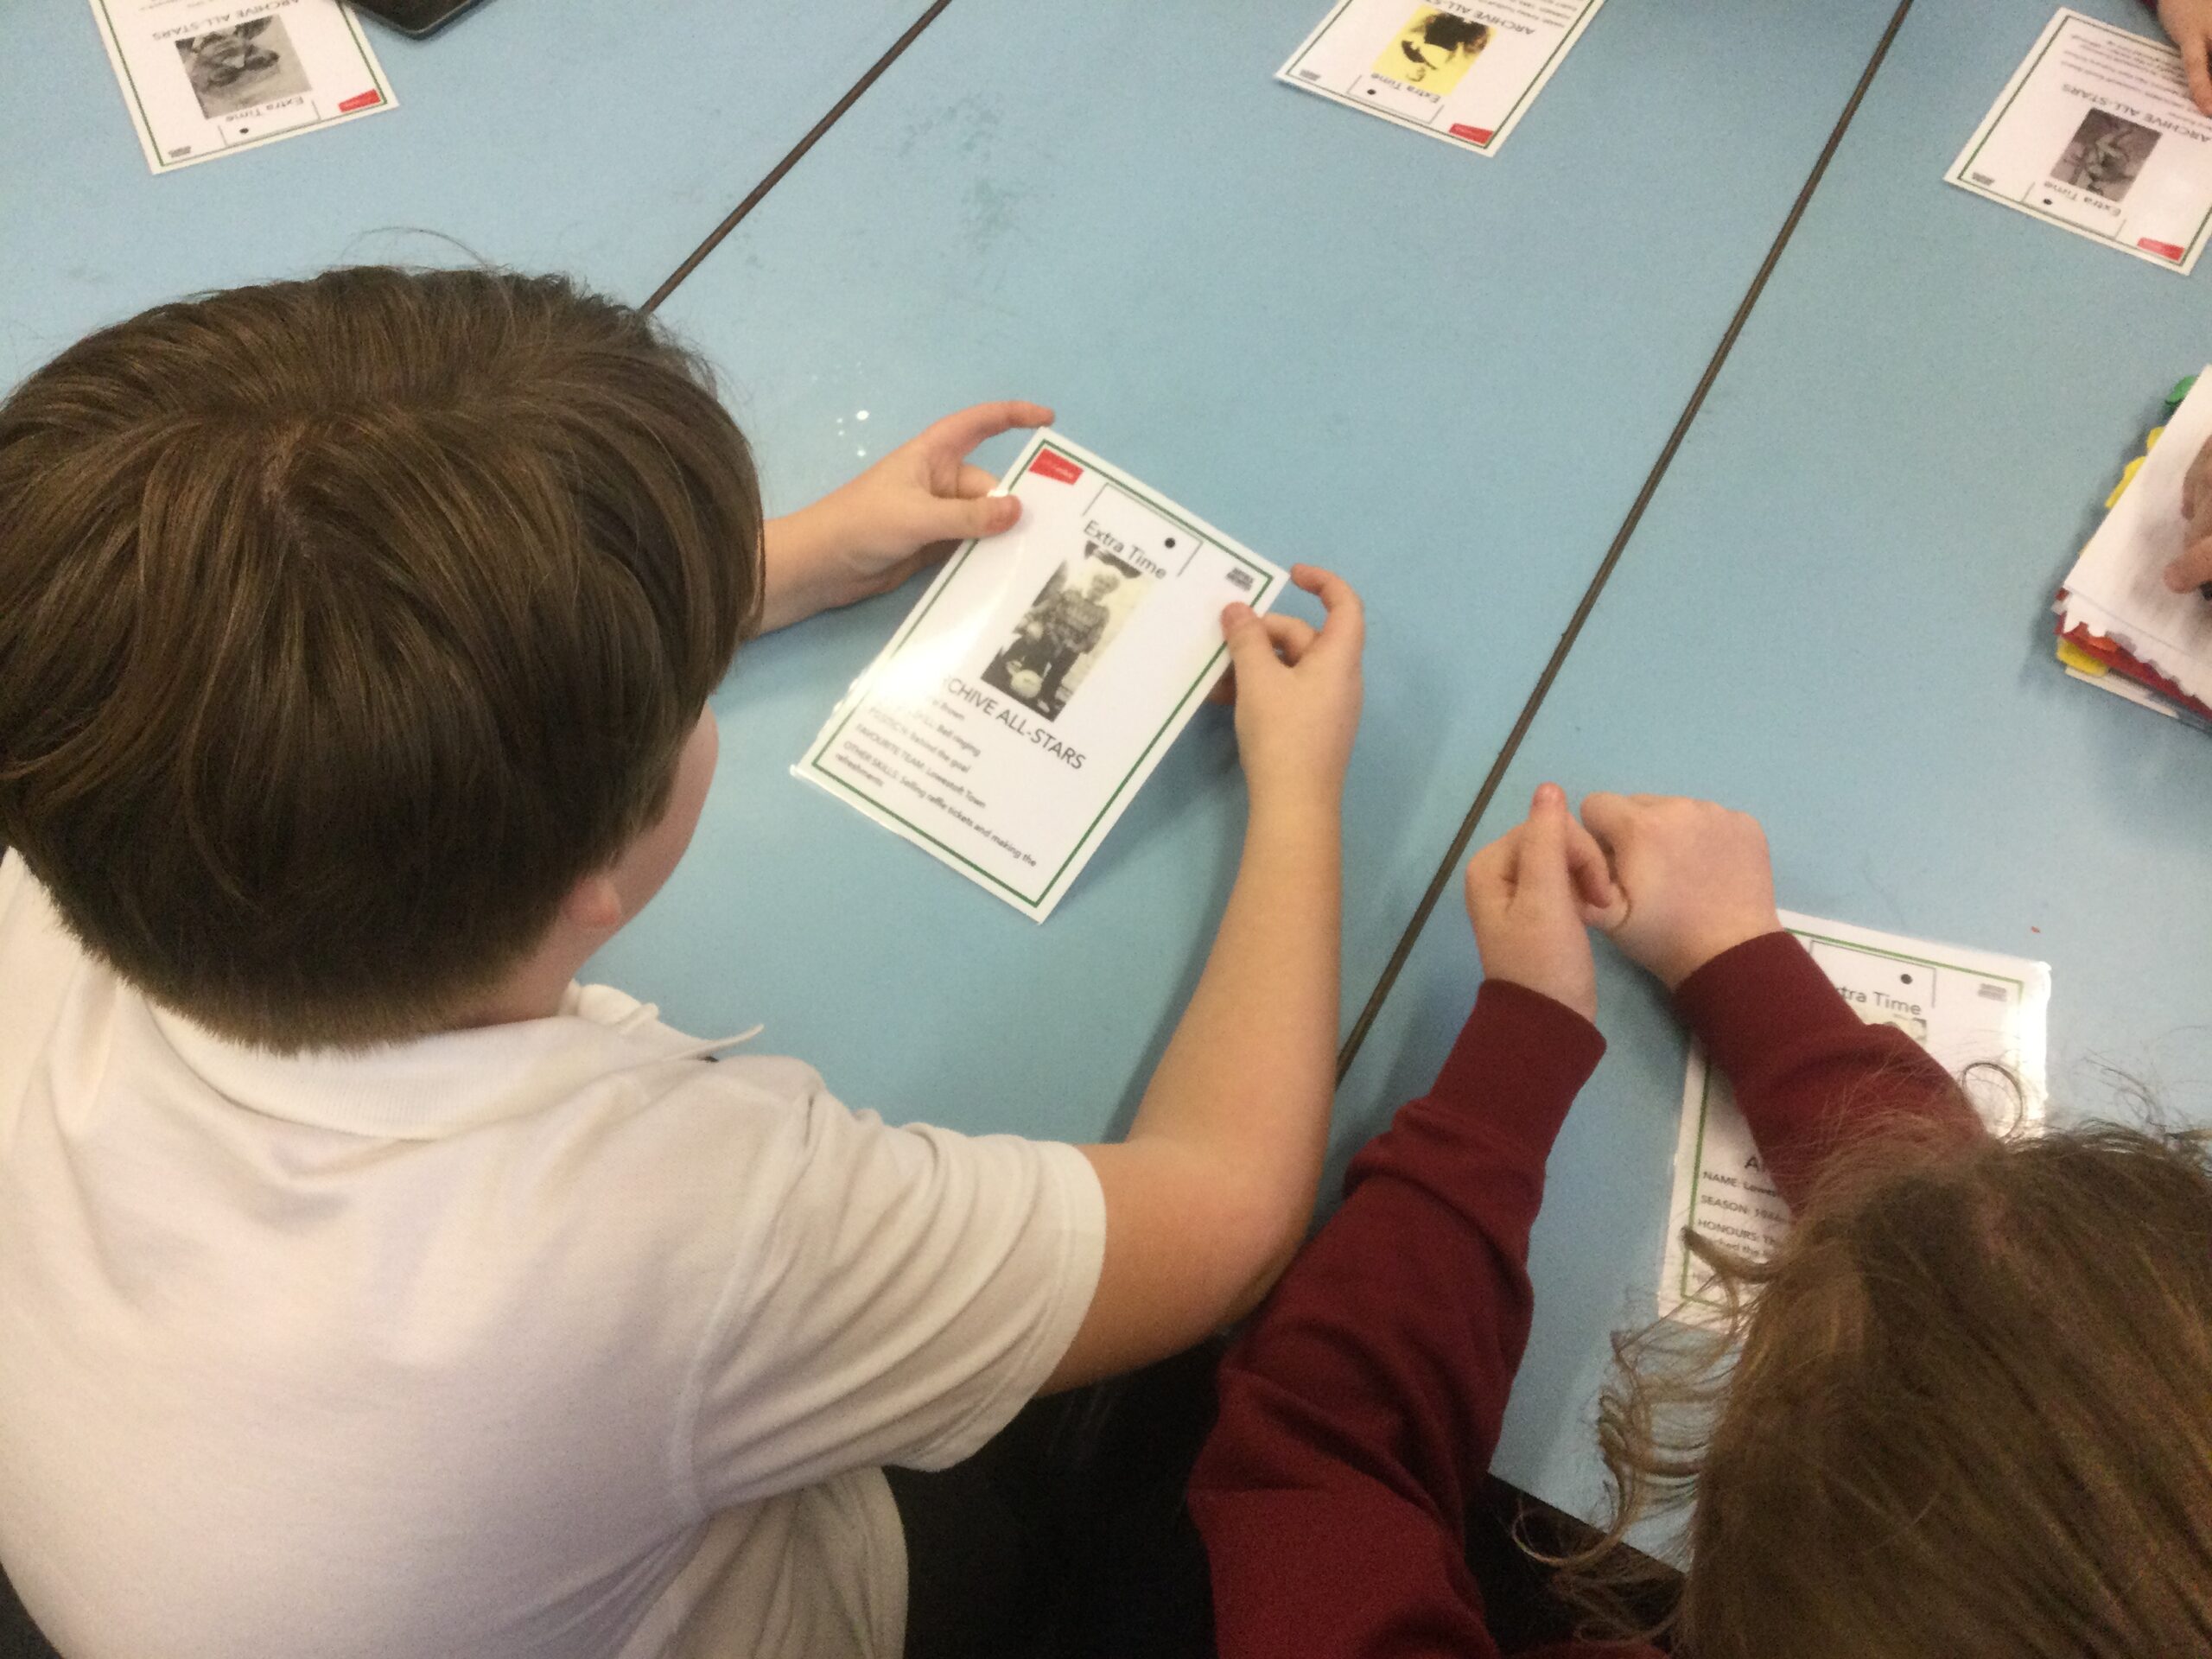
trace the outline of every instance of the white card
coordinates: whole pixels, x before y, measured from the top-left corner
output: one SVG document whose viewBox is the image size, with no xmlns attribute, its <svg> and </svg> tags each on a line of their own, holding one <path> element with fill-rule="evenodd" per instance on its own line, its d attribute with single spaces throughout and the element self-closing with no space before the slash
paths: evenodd
<svg viewBox="0 0 2212 1659">
<path fill-rule="evenodd" d="M 963 543 L 794 769 L 1041 922 L 1049 914 L 1227 665 L 1219 613 L 1233 600 L 1266 611 L 1285 585 L 1283 572 L 1091 454 L 1048 429 L 1033 435 L 1003 481 L 1023 503 L 1020 522 L 1001 537 Z"/>
<path fill-rule="evenodd" d="M 91 0 L 93 12 L 149 165 L 157 174 L 396 107 L 396 99 L 352 10 L 335 0 L 251 0 L 244 4 L 215 0 Z"/>
<path fill-rule="evenodd" d="M 2024 1100 L 1994 1077 L 1968 1080 L 1975 1106 L 1995 1130 L 2041 1122 L 2050 970 L 2044 963 L 1982 951 L 1929 944 L 1854 926 L 1783 912 L 1782 920 L 1864 1020 L 1904 1029 L 1955 1076 L 1977 1063 L 1996 1062 L 2010 1069 L 2024 1087 Z M 1788 1208 L 1771 1182 L 1726 1080 L 1693 1045 L 1687 1075 L 1658 1301 L 1659 1314 L 1696 1325 L 1718 1325 L 1726 1314 L 1726 1293 L 1681 1241 L 1688 1227 L 1743 1256 L 1764 1261 L 1778 1247 L 1789 1228 Z"/>
<path fill-rule="evenodd" d="M 2212 226 L 2212 122 L 2191 104 L 2179 54 L 2163 42 L 2135 35 L 2068 9 L 2057 12 L 1948 173 L 1946 181 L 2184 275 L 2193 267 Z"/>
<path fill-rule="evenodd" d="M 1603 0 L 1340 0 L 1275 76 L 1283 82 L 1485 155 L 1498 149 L 1594 15 Z"/>
</svg>

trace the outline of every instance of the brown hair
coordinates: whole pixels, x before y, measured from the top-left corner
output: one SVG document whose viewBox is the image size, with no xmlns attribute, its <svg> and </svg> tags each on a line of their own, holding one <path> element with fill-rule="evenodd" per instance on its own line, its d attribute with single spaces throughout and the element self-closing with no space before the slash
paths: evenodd
<svg viewBox="0 0 2212 1659">
<path fill-rule="evenodd" d="M 361 267 L 165 305 L 90 336 L 29 377 L 0 408 L 0 841 L 16 846 L 87 948 L 150 995 L 223 1033 L 280 1051 L 393 1039 L 428 1031 L 529 951 L 576 880 L 608 862 L 664 808 L 678 750 L 759 610 L 760 511 L 751 456 L 702 365 L 638 312 L 554 277 Z"/>
<path fill-rule="evenodd" d="M 1643 1514 L 1688 1503 L 1688 1565 L 1675 1626 L 1676 1651 L 1700 1659 L 2150 1659 L 2212 1650 L 2212 1184 L 2205 1137 L 2095 1125 L 2033 1138 L 1875 1137 L 1824 1176 L 1776 1258 L 1757 1265 L 1702 1249 L 1738 1298 L 1742 1348 L 1731 1371 L 1719 1355 L 1730 1344 L 1658 1325 L 1618 1343 L 1623 1372 L 1601 1406 L 1600 1441 L 1620 1499 L 1611 1545 Z M 1566 1585 L 1590 1605 L 1621 1605 L 1632 1586 L 1604 1546 L 1570 1563 Z"/>
</svg>

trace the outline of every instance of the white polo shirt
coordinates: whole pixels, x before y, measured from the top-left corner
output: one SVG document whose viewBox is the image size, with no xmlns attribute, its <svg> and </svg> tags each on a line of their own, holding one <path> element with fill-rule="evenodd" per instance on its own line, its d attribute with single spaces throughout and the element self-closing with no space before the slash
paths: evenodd
<svg viewBox="0 0 2212 1659">
<path fill-rule="evenodd" d="M 899 1654 L 906 1601 L 903 1540 L 879 1465 L 938 1468 L 973 1452 L 1033 1394 L 1066 1350 L 1096 1288 L 1105 1223 L 1096 1178 L 1073 1147 L 886 1124 L 841 1105 L 804 1065 L 770 1058 L 724 1059 L 606 988 L 575 989 L 560 1017 L 435 1037 L 358 1056 L 279 1058 L 232 1045 L 149 1004 L 63 932 L 48 895 L 13 854 L 0 864 L 0 1564 L 68 1659 L 280 1659 Z"/>
</svg>

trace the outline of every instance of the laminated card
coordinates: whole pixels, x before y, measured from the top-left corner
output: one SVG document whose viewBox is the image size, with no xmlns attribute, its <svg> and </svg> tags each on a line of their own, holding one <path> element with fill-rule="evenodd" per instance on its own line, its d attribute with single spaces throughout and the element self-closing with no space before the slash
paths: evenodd
<svg viewBox="0 0 2212 1659">
<path fill-rule="evenodd" d="M 92 10 L 149 166 L 157 174 L 396 107 L 396 99 L 351 8 L 327 0 L 92 0 Z"/>
<path fill-rule="evenodd" d="M 2194 266 L 2212 224 L 2212 122 L 2193 106 L 2177 51 L 2068 9 L 2058 11 L 1946 175 L 1947 181 L 2171 270 L 2185 273 Z"/>
<path fill-rule="evenodd" d="M 2041 1122 L 2050 969 L 2041 963 L 1924 942 L 1784 912 L 1781 918 L 1864 1020 L 1903 1028 L 1955 1075 L 1987 1061 L 2009 1068 L 2021 1087 L 2017 1092 L 1997 1077 L 1969 1077 L 1968 1090 L 1986 1122 L 1999 1132 Z M 1694 1045 L 1688 1069 L 1658 1305 L 1659 1313 L 1694 1325 L 1718 1324 L 1727 1313 L 1726 1293 L 1681 1243 L 1687 1227 L 1738 1255 L 1763 1261 L 1778 1247 L 1790 1225 L 1787 1207 L 1768 1175 L 1726 1082 Z"/>
<path fill-rule="evenodd" d="M 1233 600 L 1267 611 L 1285 583 L 1280 569 L 1080 447 L 1048 429 L 1034 435 L 1004 480 L 1024 510 L 1013 531 L 959 547 L 887 647 L 837 709 L 795 770 L 1041 922 L 1048 915 L 1227 665 L 1219 613 Z"/>
<path fill-rule="evenodd" d="M 1338 0 L 1275 77 L 1287 84 L 1481 154 L 1495 152 L 1592 18 L 1602 0 L 1435 0 L 1421 5 L 1405 0 Z"/>
</svg>

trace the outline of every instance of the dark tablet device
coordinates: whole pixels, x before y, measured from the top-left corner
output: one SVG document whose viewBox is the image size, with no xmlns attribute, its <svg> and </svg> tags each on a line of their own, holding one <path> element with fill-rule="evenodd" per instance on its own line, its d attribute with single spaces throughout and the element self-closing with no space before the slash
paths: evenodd
<svg viewBox="0 0 2212 1659">
<path fill-rule="evenodd" d="M 432 34 L 461 14 L 480 3 L 482 0 L 353 0 L 357 7 L 406 34 L 418 38 Z"/>
</svg>

